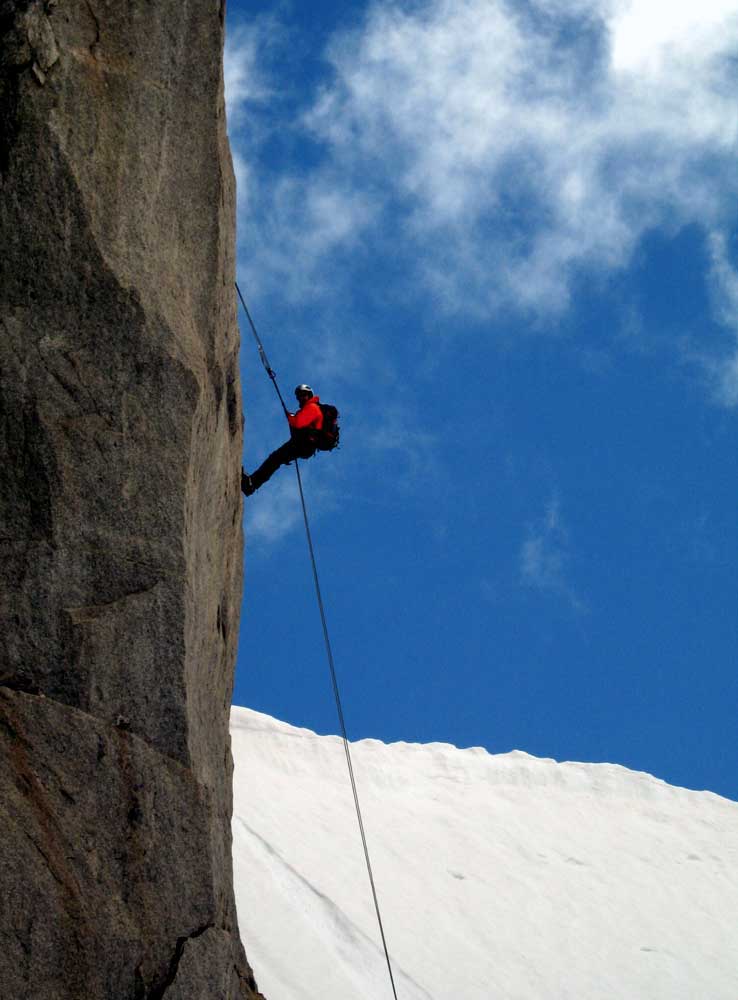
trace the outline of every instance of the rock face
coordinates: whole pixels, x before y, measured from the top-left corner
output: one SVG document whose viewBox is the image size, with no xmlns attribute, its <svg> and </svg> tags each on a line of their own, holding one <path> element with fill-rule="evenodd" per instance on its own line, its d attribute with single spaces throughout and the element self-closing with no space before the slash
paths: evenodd
<svg viewBox="0 0 738 1000">
<path fill-rule="evenodd" d="M 219 0 L 0 0 L 0 814 L 0 993 L 3 997 L 156 1000 L 213 1000 L 257 995 L 237 932 L 230 855 L 231 767 L 228 720 L 241 592 L 240 454 L 241 412 L 234 294 L 234 185 L 224 119 L 222 71 L 223 3 Z"/>
</svg>

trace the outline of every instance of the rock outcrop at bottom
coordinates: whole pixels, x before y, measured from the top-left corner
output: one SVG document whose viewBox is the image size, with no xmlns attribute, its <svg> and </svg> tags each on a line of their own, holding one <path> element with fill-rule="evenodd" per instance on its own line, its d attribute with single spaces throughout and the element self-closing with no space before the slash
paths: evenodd
<svg viewBox="0 0 738 1000">
<path fill-rule="evenodd" d="M 0 840 L 0 881 L 3 887 L 2 995 L 38 1000 L 54 997 L 207 1000 L 214 997 L 253 996 L 256 986 L 243 958 L 234 964 L 238 929 L 225 922 L 214 892 L 207 793 L 188 768 L 158 753 L 137 736 L 43 697 L 6 690 L 0 691 Z"/>
</svg>

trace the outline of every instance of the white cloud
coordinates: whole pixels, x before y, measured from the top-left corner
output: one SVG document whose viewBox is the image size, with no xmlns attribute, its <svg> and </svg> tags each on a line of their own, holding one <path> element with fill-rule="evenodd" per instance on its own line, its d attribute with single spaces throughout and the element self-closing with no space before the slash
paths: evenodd
<svg viewBox="0 0 738 1000">
<path fill-rule="evenodd" d="M 250 547 L 256 543 L 272 543 L 291 533 L 302 520 L 301 510 L 294 473 L 282 470 L 276 473 L 275 477 L 254 494 L 243 501 L 246 506 L 245 527 L 247 542 Z"/>
<path fill-rule="evenodd" d="M 668 64 L 676 59 L 690 61 L 706 47 L 719 49 L 725 42 L 720 36 L 731 21 L 734 29 L 737 17 L 735 6 L 720 0 L 701 0 L 700 4 L 691 0 L 651 0 L 647 3 L 623 0 L 613 7 L 617 14 L 613 22 L 612 45 L 612 63 L 615 70 L 636 72 L 654 77 L 668 71 Z"/>
<path fill-rule="evenodd" d="M 276 94 L 266 67 L 266 62 L 274 47 L 280 43 L 281 33 L 273 15 L 264 15 L 242 25 L 227 34 L 224 51 L 224 83 L 226 110 L 237 191 L 239 217 L 253 212 L 255 195 L 260 191 L 259 176 L 254 154 L 266 140 L 270 130 L 265 126 L 263 113 L 267 111 Z"/>
<path fill-rule="evenodd" d="M 540 522 L 530 528 L 520 551 L 520 575 L 523 583 L 540 591 L 550 593 L 564 599 L 571 608 L 578 612 L 586 612 L 586 606 L 574 590 L 567 578 L 567 569 L 569 558 L 568 532 L 562 520 L 559 497 L 554 496 L 548 504 L 544 515 Z"/>
<path fill-rule="evenodd" d="M 657 227 L 670 234 L 695 223 L 710 239 L 716 317 L 732 331 L 729 262 L 709 233 L 729 233 L 736 222 L 738 199 L 738 9 L 732 0 L 440 0 L 405 5 L 382 0 L 370 6 L 355 29 L 335 34 L 326 48 L 328 74 L 301 97 L 283 68 L 294 55 L 288 26 L 264 15 L 228 36 L 225 67 L 229 119 L 239 195 L 239 281 L 256 304 L 267 297 L 321 311 L 340 332 L 320 331 L 324 375 L 331 376 L 369 361 L 358 326 L 347 341 L 344 316 L 352 309 L 352 279 L 379 267 L 383 300 L 424 298 L 441 314 L 486 320 L 507 309 L 543 323 L 568 307 L 575 277 L 607 275 L 626 266 L 643 235 Z M 738 402 L 738 348 L 728 356 L 697 358 L 709 370 L 717 403 L 734 407 Z M 268 140 L 301 150 L 300 160 L 262 158 Z"/>
<path fill-rule="evenodd" d="M 296 532 L 303 533 L 303 517 L 294 464 L 278 469 L 271 479 L 250 497 L 245 498 L 245 531 L 250 551 L 268 546 Z M 319 475 L 313 475 L 315 458 L 308 461 L 300 460 L 300 471 L 309 519 L 314 523 L 337 506 L 338 501 L 331 485 L 335 478 L 330 469 L 322 468 Z"/>
<path fill-rule="evenodd" d="M 340 282 L 337 278 L 344 257 L 355 249 L 370 220 L 365 197 L 361 191 L 354 192 L 339 179 L 326 175 L 306 180 L 294 177 L 281 177 L 274 183 L 263 178 L 258 190 L 252 187 L 251 204 L 267 202 L 263 210 L 254 214 L 246 213 L 247 205 L 239 198 L 240 243 L 247 249 L 242 269 L 246 286 L 259 290 L 265 283 L 291 301 L 311 302 L 327 291 L 335 291 Z"/>
<path fill-rule="evenodd" d="M 709 359 L 704 362 L 707 366 L 712 378 L 717 400 L 724 405 L 732 408 L 738 406 L 738 272 L 730 262 L 725 234 L 715 232 L 711 234 L 709 244 L 711 256 L 712 283 L 716 314 L 722 323 L 731 330 L 733 337 L 733 346 L 727 357 L 721 363 Z"/>
<path fill-rule="evenodd" d="M 252 180 L 253 172 L 247 160 L 244 156 L 233 150 L 232 155 L 233 166 L 236 182 L 236 186 L 238 202 L 243 210 L 247 210 L 251 203 L 250 194 L 252 187 Z"/>
<path fill-rule="evenodd" d="M 302 121 L 317 145 L 314 166 L 273 183 L 262 177 L 263 219 L 249 221 L 257 239 L 268 232 L 271 252 L 260 259 L 260 280 L 271 279 L 297 295 L 336 290 L 336 278 L 313 285 L 344 254 L 393 248 L 409 280 L 422 279 L 450 309 L 483 313 L 502 304 L 536 311 L 565 308 L 572 274 L 580 268 L 610 269 L 625 266 L 638 239 L 652 226 L 675 228 L 694 221 L 712 227 L 735 214 L 738 103 L 735 99 L 738 20 L 734 0 L 639 2 L 632 0 L 536 0 L 515 4 L 497 0 L 432 0 L 409 8 L 391 3 L 374 3 L 359 30 L 335 36 L 328 50 L 333 76 L 313 100 Z"/>
<path fill-rule="evenodd" d="M 242 26 L 226 38 L 224 54 L 224 79 L 227 115 L 231 127 L 236 124 L 251 104 L 268 99 L 270 92 L 266 85 L 259 55 L 267 34 L 265 21 L 258 21 L 248 27 Z"/>
</svg>

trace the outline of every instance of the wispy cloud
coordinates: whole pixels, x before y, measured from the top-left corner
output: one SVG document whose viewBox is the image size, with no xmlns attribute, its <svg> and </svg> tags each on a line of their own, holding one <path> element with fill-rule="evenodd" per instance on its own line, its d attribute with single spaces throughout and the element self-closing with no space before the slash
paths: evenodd
<svg viewBox="0 0 738 1000">
<path fill-rule="evenodd" d="M 523 584 L 540 591 L 554 595 L 564 600 L 574 611 L 581 613 L 588 611 L 586 605 L 578 595 L 568 579 L 568 566 L 570 557 L 568 532 L 562 519 L 560 499 L 555 495 L 550 501 L 541 520 L 530 527 L 520 550 L 520 577 Z"/>
<path fill-rule="evenodd" d="M 730 262 L 727 241 L 723 233 L 711 233 L 709 244 L 711 257 L 712 283 L 716 315 L 720 320 L 732 333 L 732 346 L 722 361 L 707 359 L 706 364 L 710 373 L 718 401 L 731 408 L 738 406 L 738 272 Z"/>
<path fill-rule="evenodd" d="M 298 525 L 302 518 L 294 475 L 277 472 L 277 477 L 261 490 L 243 501 L 246 506 L 245 529 L 247 541 L 250 547 L 263 543 L 272 543 L 290 534 Z"/>
<path fill-rule="evenodd" d="M 269 40 L 269 30 L 273 22 L 271 18 L 260 18 L 248 25 L 243 25 L 229 34 L 226 40 L 224 54 L 224 77 L 227 115 L 231 129 L 240 124 L 255 104 L 265 102 L 271 96 L 272 91 L 267 81 L 262 61 L 262 53 Z"/>
<path fill-rule="evenodd" d="M 674 230 L 690 222 L 715 230 L 736 216 L 738 136 L 737 68 L 738 16 L 733 0 L 656 0 L 646 5 L 627 0 L 532 0 L 514 5 L 503 0 L 430 0 L 412 6 L 375 2 L 357 29 L 335 36 L 326 52 L 330 70 L 320 91 L 309 96 L 301 120 L 284 123 L 313 144 L 309 166 L 290 169 L 275 180 L 263 172 L 243 248 L 260 245 L 258 266 L 250 254 L 250 284 L 309 300 L 339 293 L 345 269 L 361 266 L 362 253 L 389 259 L 387 283 L 410 282 L 450 312 L 486 315 L 501 306 L 531 312 L 566 309 L 574 276 L 586 269 L 605 272 L 625 266 L 640 237 L 653 226 Z M 250 74 L 234 75 L 236 92 L 248 95 Z"/>
<path fill-rule="evenodd" d="M 245 531 L 250 551 L 259 551 L 291 535 L 296 531 L 303 531 L 303 514 L 293 464 L 277 471 L 272 479 L 253 495 L 245 500 Z M 328 465 L 321 468 L 319 476 L 314 474 L 314 459 L 309 462 L 300 461 L 300 469 L 309 517 L 320 518 L 336 508 L 338 501 L 334 487 L 336 471 Z"/>
<path fill-rule="evenodd" d="M 242 24 L 227 34 L 224 52 L 224 77 L 226 110 L 237 189 L 239 216 L 252 212 L 255 204 L 254 194 L 262 186 L 255 155 L 269 137 L 270 130 L 262 113 L 269 109 L 276 96 L 275 84 L 267 68 L 267 63 L 283 34 L 278 21 L 272 14 L 263 14 L 246 24 Z"/>
<path fill-rule="evenodd" d="M 401 485 L 408 482 L 415 484 L 419 481 L 434 477 L 438 472 L 438 449 L 439 439 L 438 428 L 434 431 L 423 427 L 414 411 L 395 399 L 386 403 L 373 419 L 370 427 L 356 427 L 357 445 L 361 452 L 369 456 L 371 461 L 375 461 L 378 453 L 382 453 L 385 466 L 395 470 L 394 483 Z"/>
</svg>

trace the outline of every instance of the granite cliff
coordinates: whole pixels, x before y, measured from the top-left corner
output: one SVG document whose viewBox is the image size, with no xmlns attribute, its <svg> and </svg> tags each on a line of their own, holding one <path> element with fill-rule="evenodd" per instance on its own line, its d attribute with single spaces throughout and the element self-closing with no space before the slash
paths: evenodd
<svg viewBox="0 0 738 1000">
<path fill-rule="evenodd" d="M 234 184 L 224 118 L 222 67 L 223 3 L 219 0 L 20 0 L 0 3 L 0 655 L 0 993 L 2 997 L 158 1000 L 214 1000 L 258 995 L 238 935 L 232 885 L 230 828 L 232 768 L 228 724 L 242 582 L 240 494 L 241 410 L 234 294 Z"/>
</svg>

